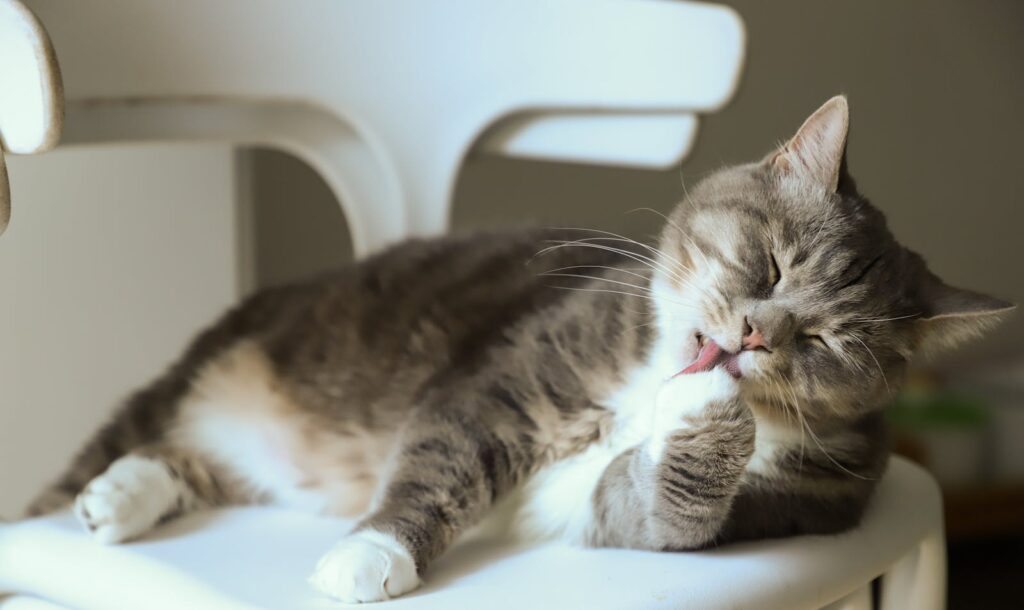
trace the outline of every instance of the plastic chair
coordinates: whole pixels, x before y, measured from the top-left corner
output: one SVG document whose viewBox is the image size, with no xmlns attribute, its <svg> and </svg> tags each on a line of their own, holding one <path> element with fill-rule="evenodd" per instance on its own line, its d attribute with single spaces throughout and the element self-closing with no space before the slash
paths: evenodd
<svg viewBox="0 0 1024 610">
<path fill-rule="evenodd" d="M 237 0 L 166 2 L 139 0 L 71 3 L 41 0 L 29 2 L 50 33 L 63 69 L 67 108 L 63 144 L 217 140 L 240 145 L 258 144 L 287 150 L 311 164 L 334 191 L 348 217 L 357 254 L 365 254 L 408 235 L 442 232 L 460 164 L 470 150 L 545 159 L 655 167 L 676 164 L 691 147 L 698 113 L 719 108 L 734 91 L 743 54 L 743 28 L 732 11 L 711 5 L 658 1 L 525 0 L 486 3 L 472 0 L 380 0 L 369 2 Z M 615 550 L 585 551 L 553 545 L 522 549 L 499 541 L 466 541 L 432 570 L 426 589 L 393 605 L 415 607 L 526 606 L 650 607 L 868 608 L 870 580 L 884 573 L 884 608 L 940 608 L 945 590 L 941 506 L 937 489 L 925 473 L 896 460 L 862 528 L 845 536 L 772 541 L 691 554 L 654 554 Z M 324 607 L 303 582 L 316 557 L 349 526 L 345 522 L 265 509 L 239 509 L 191 516 L 135 544 L 110 549 L 93 544 L 65 514 L 0 527 L 0 591 L 27 593 L 0 600 L 2 608 L 250 608 Z M 52 54 L 34 52 L 0 64 L 0 133 L 6 152 L 38 152 L 52 144 L 60 125 L 59 75 Z M 12 0 L 0 0 L 0 39 L 45 50 L 45 31 Z M 3 104 L 15 76 L 45 92 L 19 107 L 21 118 L 37 112 L 36 135 L 28 147 L 11 146 L 11 130 L 22 124 Z"/>
<path fill-rule="evenodd" d="M 17 1 L 0 1 L 0 235 L 5 230 L 10 217 L 10 191 L 3 153 L 30 154 L 43 152 L 55 146 L 60 135 L 63 118 L 63 99 L 59 69 L 47 33 L 33 14 Z"/>
<path fill-rule="evenodd" d="M 167 2 L 126 0 L 76 3 L 38 0 L 29 3 L 52 35 L 64 72 L 67 115 L 63 144 L 142 141 L 213 140 L 278 147 L 299 156 L 320 173 L 340 201 L 350 225 L 357 255 L 409 235 L 439 233 L 446 229 L 450 199 L 461 163 L 472 146 L 509 155 L 644 166 L 670 166 L 689 150 L 696 127 L 695 114 L 723 106 L 736 88 L 744 50 L 742 24 L 731 10 L 707 4 L 654 1 L 528 0 L 480 2 L 475 0 L 378 0 L 370 2 L 239 0 Z"/>
<path fill-rule="evenodd" d="M 872 608 L 871 581 L 881 575 L 880 609 L 887 610 L 931 610 L 945 607 L 945 555 L 940 491 L 932 478 L 916 465 L 894 458 L 860 527 L 843 535 L 770 540 L 693 553 L 656 553 L 610 549 L 582 549 L 556 544 L 523 547 L 506 540 L 467 539 L 448 552 L 427 574 L 424 588 L 386 604 L 388 608 L 435 609 L 487 607 L 491 610 L 533 608 L 663 608 L 713 610 L 726 608 L 864 610 Z M 306 586 L 305 579 L 319 556 L 351 526 L 349 522 L 266 508 L 245 508 L 194 514 L 165 525 L 138 542 L 109 548 L 92 542 L 68 513 L 0 527 L 0 591 L 17 591 L 81 610 L 108 610 L 112 608 L 254 610 L 305 610 L 331 606 Z M 22 607 L 0 600 L 2 610 Z"/>
</svg>

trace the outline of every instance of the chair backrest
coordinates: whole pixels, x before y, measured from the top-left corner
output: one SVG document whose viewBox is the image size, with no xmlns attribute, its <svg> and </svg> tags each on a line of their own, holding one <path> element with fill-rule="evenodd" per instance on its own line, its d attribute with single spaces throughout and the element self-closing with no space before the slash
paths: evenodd
<svg viewBox="0 0 1024 610">
<path fill-rule="evenodd" d="M 32 154 L 48 150 L 56 144 L 60 134 L 63 117 L 63 100 L 59 70 L 48 36 L 36 17 L 16 0 L 0 1 L 0 234 L 5 230 L 10 217 L 10 193 L 3 153 Z"/>
<path fill-rule="evenodd" d="M 332 0 L 185 0 L 171 3 L 154 0 L 111 0 L 101 3 L 68 3 L 57 0 L 29 0 L 30 5 L 50 33 L 63 70 L 67 112 L 64 143 L 169 140 L 214 140 L 279 147 L 298 155 L 315 168 L 335 192 L 350 222 L 356 254 L 364 254 L 407 235 L 437 233 L 446 229 L 449 204 L 462 159 L 480 139 L 484 149 L 519 156 L 645 166 L 665 166 L 678 161 L 690 147 L 696 125 L 695 114 L 719 109 L 735 91 L 745 47 L 741 20 L 728 8 L 682 1 L 504 0 L 376 0 L 370 3 Z"/>
</svg>

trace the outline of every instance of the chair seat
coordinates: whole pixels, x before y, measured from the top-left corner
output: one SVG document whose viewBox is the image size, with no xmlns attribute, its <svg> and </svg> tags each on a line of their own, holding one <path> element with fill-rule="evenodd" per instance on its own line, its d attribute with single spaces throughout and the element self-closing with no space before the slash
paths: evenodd
<svg viewBox="0 0 1024 610">
<path fill-rule="evenodd" d="M 885 571 L 918 546 L 942 518 L 938 487 L 922 469 L 894 458 L 859 530 L 838 536 L 794 538 L 733 545 L 703 552 L 659 553 L 610 549 L 582 549 L 559 544 L 525 546 L 488 538 L 463 541 L 438 561 L 426 576 L 426 585 L 410 595 L 388 603 L 386 607 L 418 609 L 476 608 L 486 601 L 488 610 L 534 608 L 818 608 L 838 600 Z M 337 606 L 308 587 L 306 579 L 319 556 L 352 526 L 350 522 L 270 508 L 240 508 L 199 513 L 164 525 L 141 541 L 119 546 L 100 546 L 85 535 L 68 512 L 0 527 L 0 592 L 29 594 L 70 608 L 104 610 L 113 608 L 253 610 L 257 609 L 302 610 Z M 34 607 L 18 596 L 0 602 L 0 608 Z"/>
</svg>

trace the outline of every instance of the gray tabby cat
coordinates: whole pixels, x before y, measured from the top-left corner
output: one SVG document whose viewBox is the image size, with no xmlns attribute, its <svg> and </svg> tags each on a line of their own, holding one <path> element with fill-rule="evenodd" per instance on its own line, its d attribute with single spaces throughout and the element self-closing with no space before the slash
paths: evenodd
<svg viewBox="0 0 1024 610">
<path fill-rule="evenodd" d="M 1002 301 L 946 286 L 888 232 L 882 215 L 861 196 L 844 169 L 848 103 L 836 96 L 814 113 L 786 145 L 758 163 L 723 169 L 705 179 L 669 217 L 656 249 L 601 232 L 535 231 L 411 241 L 316 281 L 256 294 L 200 335 L 171 370 L 136 394 L 82 452 L 69 472 L 32 505 L 34 515 L 71 503 L 78 517 L 99 541 L 118 542 L 139 536 L 162 520 L 202 507 L 268 502 L 330 514 L 362 516 L 356 529 L 325 554 L 310 580 L 321 592 L 348 602 L 376 601 L 407 593 L 452 541 L 491 514 L 512 513 L 509 529 L 540 538 L 558 537 L 582 544 L 672 551 L 698 549 L 742 539 L 841 532 L 856 525 L 888 459 L 883 410 L 914 355 L 951 345 L 988 327 L 1012 306 Z"/>
</svg>

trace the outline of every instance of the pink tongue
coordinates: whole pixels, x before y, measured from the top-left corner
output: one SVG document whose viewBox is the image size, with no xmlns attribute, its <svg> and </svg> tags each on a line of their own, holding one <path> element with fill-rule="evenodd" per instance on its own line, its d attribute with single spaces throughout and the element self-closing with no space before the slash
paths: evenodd
<svg viewBox="0 0 1024 610">
<path fill-rule="evenodd" d="M 723 355 L 728 355 L 713 340 L 708 339 L 707 343 L 701 348 L 696 360 L 677 374 L 688 374 L 709 371 L 715 367 L 720 361 Z"/>
</svg>

